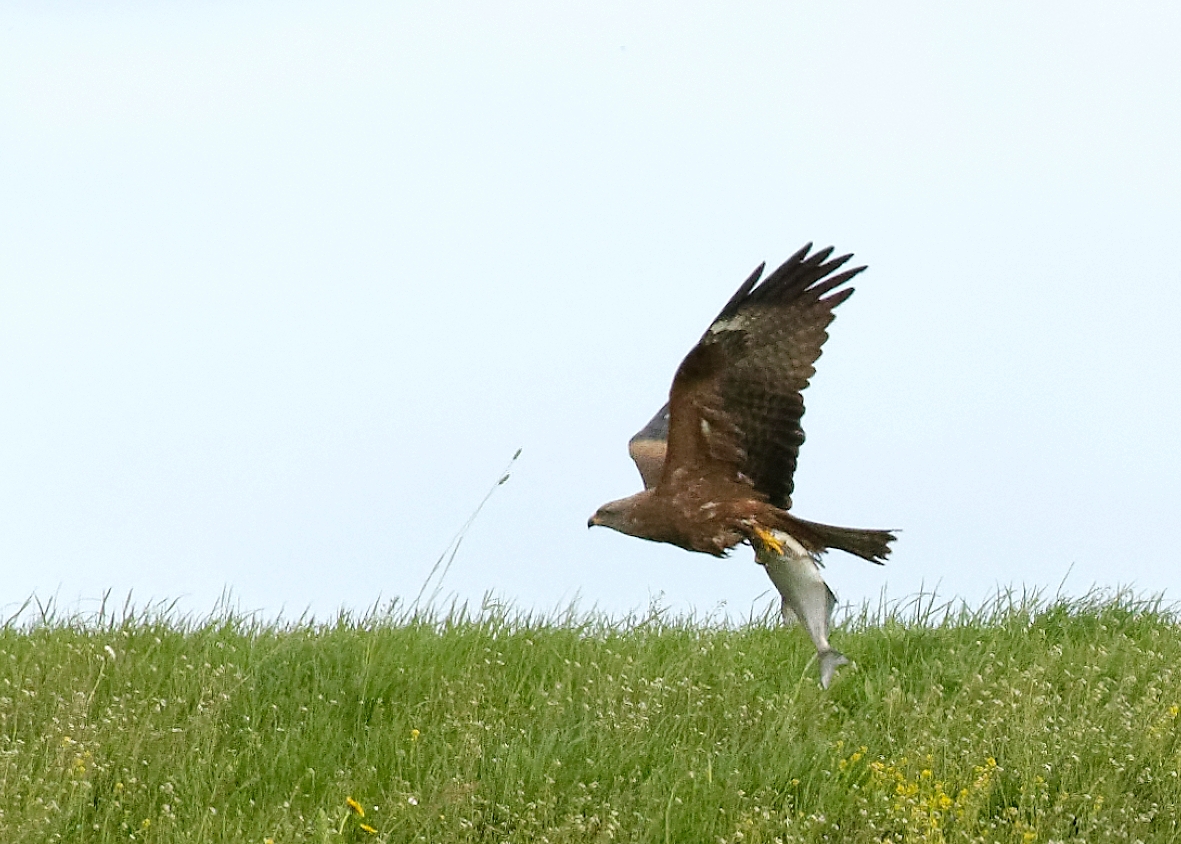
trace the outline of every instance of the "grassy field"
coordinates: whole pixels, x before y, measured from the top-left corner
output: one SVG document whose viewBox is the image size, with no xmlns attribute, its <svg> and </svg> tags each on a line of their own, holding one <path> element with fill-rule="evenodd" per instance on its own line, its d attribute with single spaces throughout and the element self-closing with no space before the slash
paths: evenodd
<svg viewBox="0 0 1181 844">
<path fill-rule="evenodd" d="M 578 616 L 533 619 L 487 608 L 477 619 L 388 613 L 324 624 L 263 624 L 230 615 L 189 622 L 161 612 L 9 623 L 0 630 L 0 842 L 496 842 L 1030 842 L 1181 841 L 1178 722 L 1181 707 L 1181 628 L 1159 608 L 1118 597 L 1067 602 L 1000 600 L 979 611 L 938 611 L 920 600 L 908 610 L 860 613 L 836 632 L 833 642 L 853 659 L 827 693 L 816 682 L 813 650 L 803 633 L 760 622 L 733 627 L 659 617 L 616 622 Z"/>
</svg>

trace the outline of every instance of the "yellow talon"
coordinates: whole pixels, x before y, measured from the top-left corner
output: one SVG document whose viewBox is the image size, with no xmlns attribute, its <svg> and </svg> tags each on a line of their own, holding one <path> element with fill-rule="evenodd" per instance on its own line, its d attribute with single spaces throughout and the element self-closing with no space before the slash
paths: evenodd
<svg viewBox="0 0 1181 844">
<path fill-rule="evenodd" d="M 775 537 L 771 531 L 758 526 L 754 526 L 753 531 L 765 547 L 771 550 L 778 555 L 783 555 L 786 550 L 785 544 Z"/>
</svg>

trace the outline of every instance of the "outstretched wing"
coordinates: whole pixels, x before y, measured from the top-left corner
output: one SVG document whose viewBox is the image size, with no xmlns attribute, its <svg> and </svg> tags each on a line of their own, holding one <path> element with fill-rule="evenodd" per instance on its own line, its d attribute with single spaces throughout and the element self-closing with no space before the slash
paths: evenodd
<svg viewBox="0 0 1181 844">
<path fill-rule="evenodd" d="M 663 468 L 667 448 L 669 405 L 666 403 L 643 428 L 629 440 L 629 452 L 641 475 L 645 489 L 653 488 L 659 481 Z"/>
<path fill-rule="evenodd" d="M 809 243 L 759 284 L 762 265 L 740 287 L 679 367 L 670 392 L 667 451 L 659 484 L 682 482 L 686 478 L 706 477 L 746 482 L 777 506 L 790 509 L 794 470 L 804 437 L 801 422 L 805 407 L 801 394 L 809 382 L 833 317 L 833 309 L 852 294 L 853 288 L 836 289 L 866 267 L 860 267 L 833 274 L 849 260 L 850 254 L 829 260 L 831 246 L 809 256 Z"/>
</svg>

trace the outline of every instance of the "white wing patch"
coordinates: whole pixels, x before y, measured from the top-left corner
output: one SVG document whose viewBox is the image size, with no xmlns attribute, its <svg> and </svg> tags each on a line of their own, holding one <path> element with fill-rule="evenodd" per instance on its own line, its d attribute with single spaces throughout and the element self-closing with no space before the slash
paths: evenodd
<svg viewBox="0 0 1181 844">
<path fill-rule="evenodd" d="M 717 321 L 710 327 L 707 333 L 712 335 L 727 331 L 743 330 L 748 322 L 747 315 L 739 314 L 729 318 Z"/>
</svg>

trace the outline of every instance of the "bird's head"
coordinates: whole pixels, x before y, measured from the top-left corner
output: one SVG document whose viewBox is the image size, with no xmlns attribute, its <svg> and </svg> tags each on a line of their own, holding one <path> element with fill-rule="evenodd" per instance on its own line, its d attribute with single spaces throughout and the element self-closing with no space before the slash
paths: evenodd
<svg viewBox="0 0 1181 844">
<path fill-rule="evenodd" d="M 639 526 L 637 504 L 639 499 L 650 494 L 646 491 L 629 497 L 603 504 L 588 521 L 588 528 L 596 526 L 605 526 L 626 534 L 636 536 L 643 536 Z"/>
</svg>

